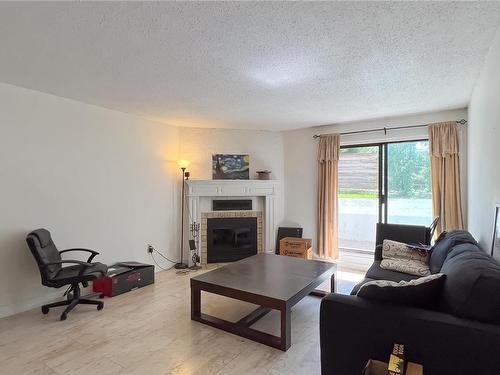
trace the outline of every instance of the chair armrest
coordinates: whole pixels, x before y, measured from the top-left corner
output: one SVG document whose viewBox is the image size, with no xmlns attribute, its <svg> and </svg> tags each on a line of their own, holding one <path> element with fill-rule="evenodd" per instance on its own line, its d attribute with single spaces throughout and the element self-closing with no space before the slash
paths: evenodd
<svg viewBox="0 0 500 375">
<path fill-rule="evenodd" d="M 77 251 L 90 252 L 91 254 L 87 260 L 88 263 L 90 263 L 96 255 L 99 255 L 99 252 L 90 249 L 80 248 L 74 248 L 70 249 L 66 249 L 58 252 L 61 254 L 67 252 Z"/>
<path fill-rule="evenodd" d="M 65 263 L 70 264 L 77 264 L 82 266 L 82 268 L 80 272 L 79 271 L 79 276 L 83 274 L 87 268 L 88 268 L 94 265 L 91 263 L 78 260 L 62 260 L 58 261 L 55 261 L 47 263 L 42 265 L 44 268 L 48 266 L 55 265 L 60 265 Z"/>
</svg>

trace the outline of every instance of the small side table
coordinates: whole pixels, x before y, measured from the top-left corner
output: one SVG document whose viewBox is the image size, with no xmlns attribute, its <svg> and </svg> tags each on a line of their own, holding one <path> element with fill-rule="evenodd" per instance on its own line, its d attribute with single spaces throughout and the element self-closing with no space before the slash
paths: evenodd
<svg viewBox="0 0 500 375">
<path fill-rule="evenodd" d="M 363 372 L 363 375 L 388 375 L 388 364 L 384 362 L 370 359 L 367 364 Z M 406 371 L 404 375 L 423 375 L 423 369 L 422 365 L 411 362 L 408 362 Z"/>
</svg>

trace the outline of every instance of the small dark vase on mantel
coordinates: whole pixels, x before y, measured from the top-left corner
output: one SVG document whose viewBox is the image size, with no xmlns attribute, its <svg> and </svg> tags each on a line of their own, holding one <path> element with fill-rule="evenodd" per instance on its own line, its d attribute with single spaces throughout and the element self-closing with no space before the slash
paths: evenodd
<svg viewBox="0 0 500 375">
<path fill-rule="evenodd" d="M 267 170 L 259 170 L 261 171 L 256 171 L 259 180 L 270 180 L 271 171 Z"/>
</svg>

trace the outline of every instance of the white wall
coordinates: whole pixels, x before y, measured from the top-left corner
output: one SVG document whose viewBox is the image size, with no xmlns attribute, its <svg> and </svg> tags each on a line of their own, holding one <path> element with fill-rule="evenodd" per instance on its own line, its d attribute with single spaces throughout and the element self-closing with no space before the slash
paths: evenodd
<svg viewBox="0 0 500 375">
<path fill-rule="evenodd" d="M 179 157 L 191 161 L 189 168 L 192 179 L 212 179 L 212 154 L 224 153 L 229 154 L 248 154 L 250 159 L 250 179 L 257 178 L 256 171 L 266 169 L 272 171 L 271 179 L 282 181 L 282 189 L 287 188 L 283 186 L 285 165 L 283 142 L 283 134 L 279 132 L 244 130 L 216 129 L 186 128 L 180 128 L 180 144 Z M 281 224 L 283 217 L 283 211 L 284 191 L 282 191 L 281 198 L 278 203 L 277 223 Z"/>
<path fill-rule="evenodd" d="M 468 161 L 469 169 L 468 190 L 469 194 L 468 205 L 468 218 L 470 231 L 478 240 L 485 251 L 490 252 L 493 232 L 494 205 L 500 203 L 500 58 L 500 30 L 490 50 L 479 79 L 473 91 L 469 108 L 469 138 Z M 495 254 L 498 259 L 500 254 Z"/>
<path fill-rule="evenodd" d="M 284 162 L 283 135 L 278 132 L 184 128 L 174 128 L 125 114 L 6 84 L 0 84 L 0 276 L 0 317 L 38 306 L 61 295 L 61 291 L 40 286 L 38 269 L 25 243 L 25 235 L 34 228 L 45 227 L 50 230 L 59 248 L 84 247 L 99 250 L 101 254 L 96 260 L 109 264 L 121 260 L 152 262 L 145 248 L 149 242 L 173 259 L 177 261 L 178 245 L 180 172 L 176 160 L 187 159 L 192 162 L 189 169 L 195 179 L 211 179 L 211 158 L 213 153 L 245 153 L 250 155 L 251 178 L 256 178 L 255 171 L 261 169 L 271 169 L 273 179 L 284 180 Z M 278 223 L 283 218 L 283 195 L 279 204 Z"/>
<path fill-rule="evenodd" d="M 151 261 L 146 251 L 146 244 L 151 243 L 174 259 L 178 253 L 177 241 L 178 215 L 178 189 L 180 178 L 177 173 L 178 129 L 117 112 L 9 85 L 0 84 L 0 317 L 43 304 L 62 292 L 41 286 L 39 274 L 34 261 L 25 243 L 25 235 L 34 228 L 43 227 L 50 229 L 59 248 L 84 247 L 98 250 L 102 254 L 95 259 L 108 264 L 120 260 Z"/>
<path fill-rule="evenodd" d="M 272 171 L 271 179 L 283 180 L 284 174 L 283 143 L 283 137 L 280 132 L 245 130 L 217 129 L 185 128 L 180 128 L 180 146 L 179 155 L 180 157 L 191 161 L 189 168 L 194 179 L 212 179 L 212 154 L 249 154 L 250 158 L 250 178 L 255 180 L 257 170 L 267 169 Z"/>
<path fill-rule="evenodd" d="M 316 231 L 315 214 L 316 210 L 317 148 L 317 141 L 311 138 L 315 134 L 333 133 L 354 130 L 370 129 L 384 127 L 424 124 L 443 121 L 467 119 L 467 113 L 466 109 L 461 109 L 416 115 L 381 119 L 310 128 L 284 132 L 285 178 L 286 193 L 285 200 L 285 224 L 302 226 L 304 230 L 303 236 L 315 239 Z M 408 130 L 388 131 L 387 136 L 382 132 L 341 136 L 341 144 L 346 145 L 372 143 L 384 141 L 393 141 L 428 138 L 426 128 L 406 129 Z M 465 198 L 466 155 L 465 136 L 466 129 L 461 128 L 461 151 L 463 186 L 463 194 Z"/>
</svg>

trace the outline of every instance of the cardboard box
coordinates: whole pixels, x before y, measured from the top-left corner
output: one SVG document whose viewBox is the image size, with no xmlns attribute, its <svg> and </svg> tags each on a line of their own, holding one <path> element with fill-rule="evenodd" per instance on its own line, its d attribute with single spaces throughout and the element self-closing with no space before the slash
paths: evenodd
<svg viewBox="0 0 500 375">
<path fill-rule="evenodd" d="M 306 259 L 312 259 L 312 240 L 310 239 L 302 238 L 286 237 L 280 240 L 280 255 L 284 255 Z"/>
<path fill-rule="evenodd" d="M 406 372 L 405 374 L 408 375 L 423 375 L 423 367 L 422 365 L 410 362 L 408 362 Z"/>
<path fill-rule="evenodd" d="M 387 363 L 375 360 L 369 360 L 362 374 L 365 375 L 388 375 L 388 365 Z M 423 366 L 412 362 L 408 362 L 406 371 L 404 375 L 423 375 Z"/>
</svg>

